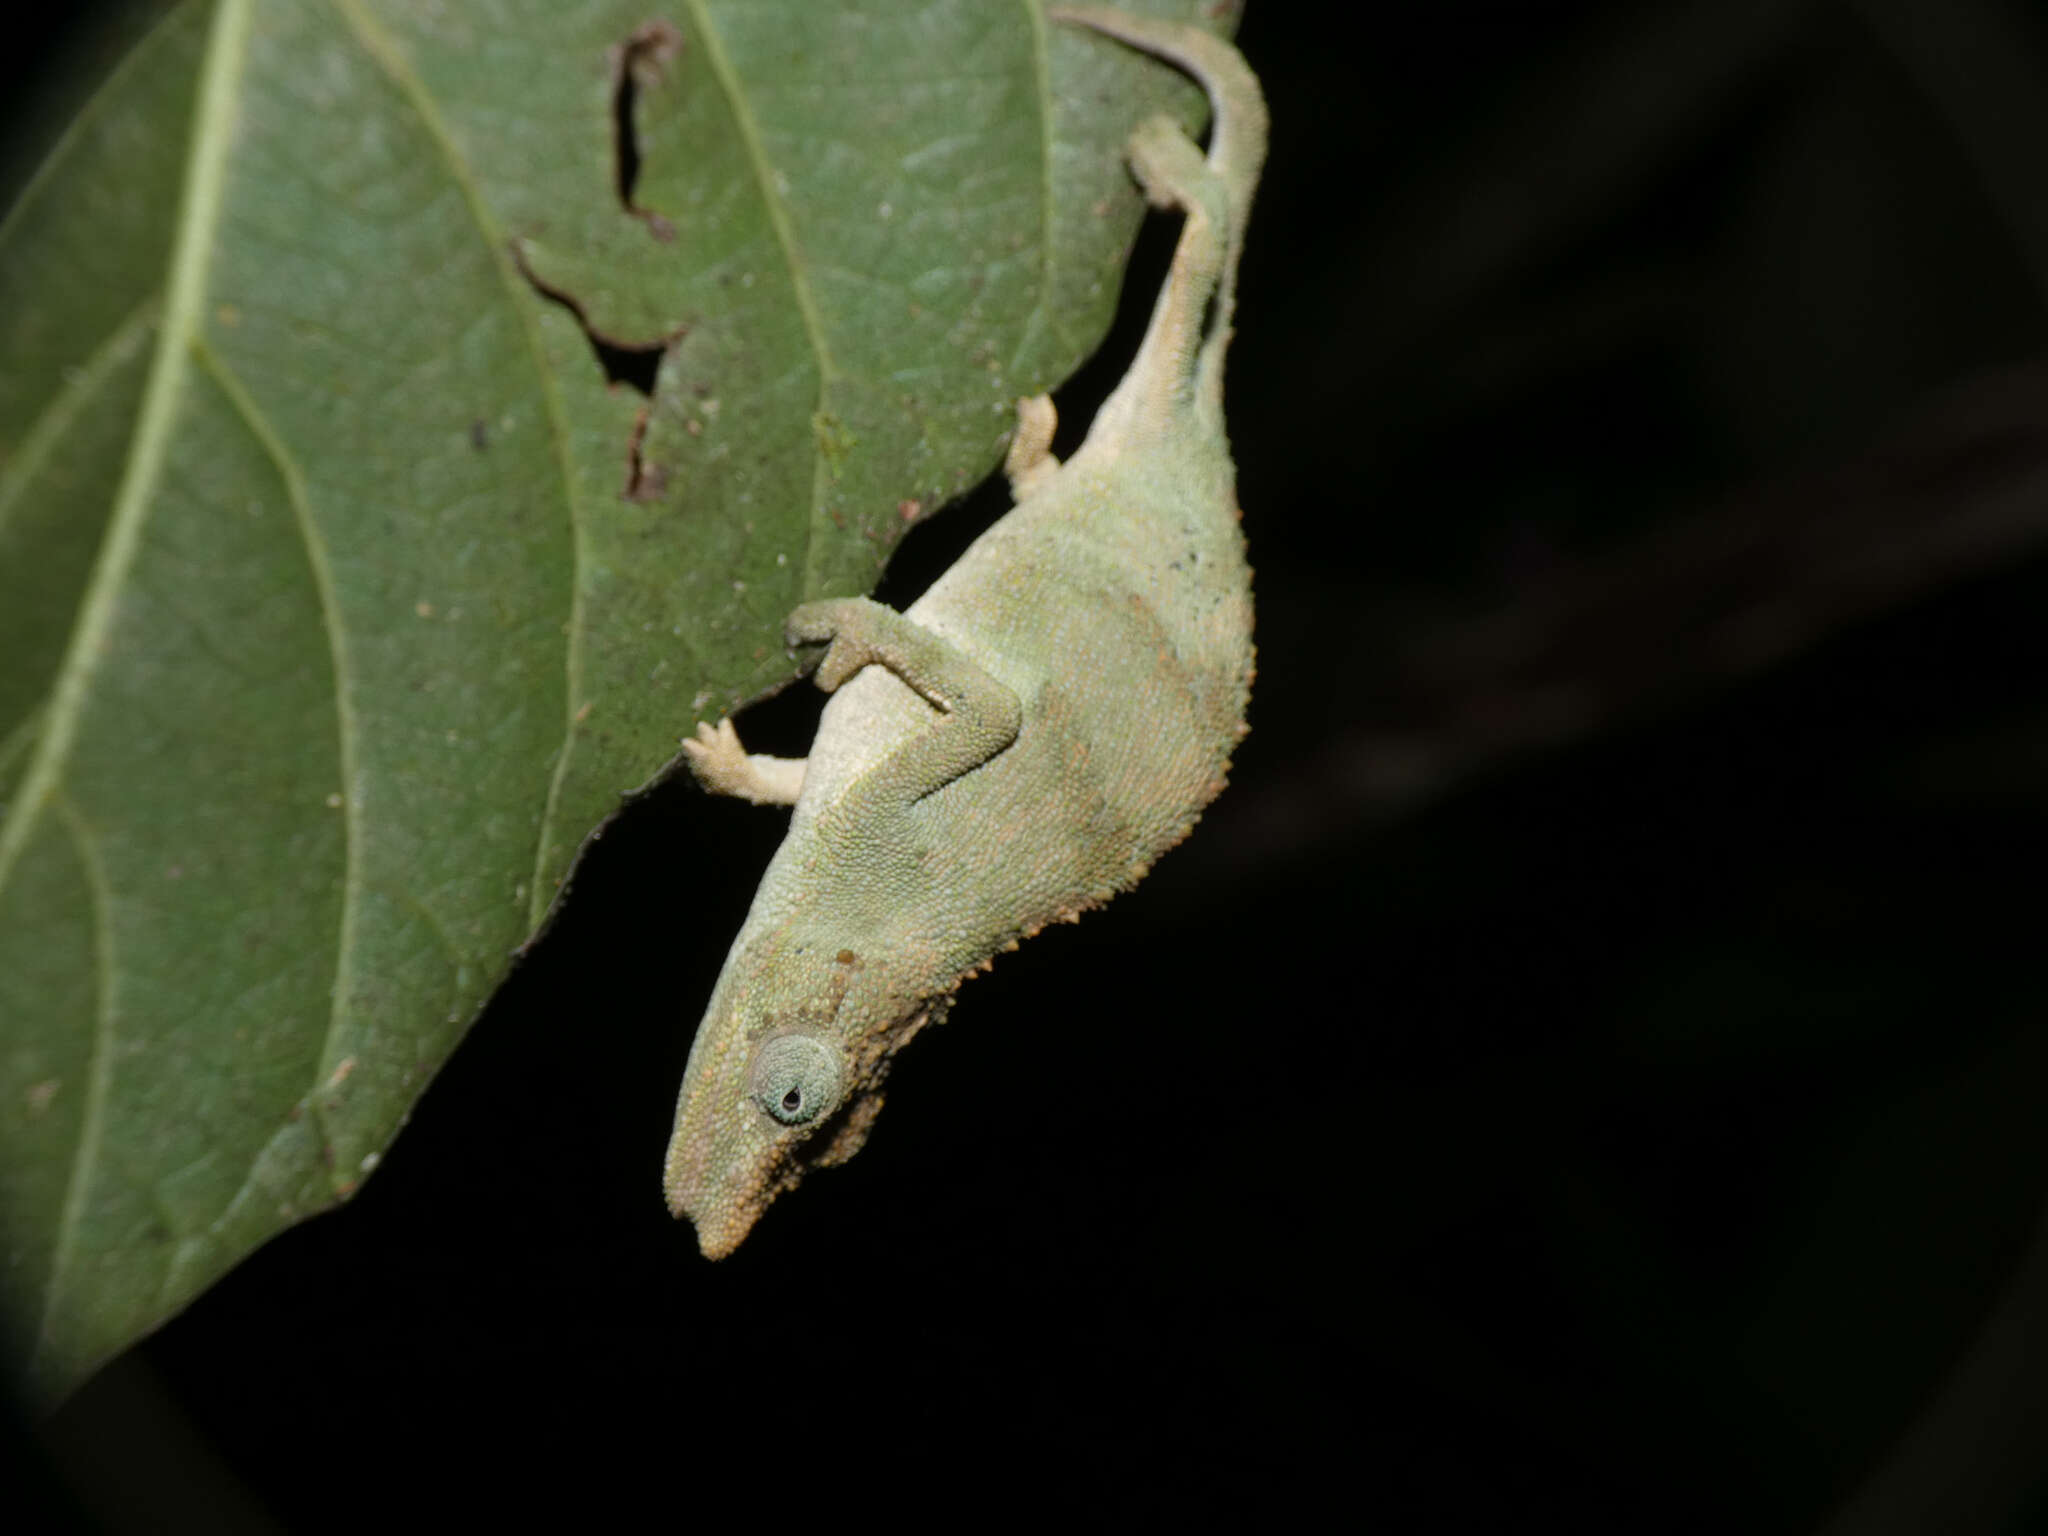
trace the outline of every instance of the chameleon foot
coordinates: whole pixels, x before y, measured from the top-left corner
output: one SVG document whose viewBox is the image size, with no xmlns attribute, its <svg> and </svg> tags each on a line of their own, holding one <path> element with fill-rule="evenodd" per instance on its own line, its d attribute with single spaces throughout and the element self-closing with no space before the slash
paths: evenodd
<svg viewBox="0 0 2048 1536">
<path fill-rule="evenodd" d="M 699 722 L 694 738 L 684 738 L 680 744 L 694 776 L 707 792 L 740 798 L 756 804 L 794 804 L 802 788 L 805 760 L 746 753 L 729 718 L 723 718 L 714 726 Z"/>
<path fill-rule="evenodd" d="M 868 664 L 886 661 L 877 648 L 873 624 L 863 610 L 883 607 L 867 599 L 849 599 L 807 603 L 790 612 L 784 630 L 791 644 L 826 642 L 828 647 L 813 675 L 814 683 L 824 692 L 834 692 L 848 679 Z M 901 624 L 900 615 L 889 614 Z"/>
<path fill-rule="evenodd" d="M 1021 502 L 1060 468 L 1060 461 L 1050 453 L 1050 447 L 1057 424 L 1057 412 L 1048 395 L 1018 399 L 1018 424 L 1005 460 L 1005 471 L 1012 489 L 1013 500 Z"/>
</svg>

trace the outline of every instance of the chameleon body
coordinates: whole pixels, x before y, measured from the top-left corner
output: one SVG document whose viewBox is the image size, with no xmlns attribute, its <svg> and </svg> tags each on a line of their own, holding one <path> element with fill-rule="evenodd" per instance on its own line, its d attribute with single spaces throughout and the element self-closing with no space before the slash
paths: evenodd
<svg viewBox="0 0 2048 1536">
<path fill-rule="evenodd" d="M 902 614 L 860 597 L 805 604 L 787 620 L 791 643 L 827 643 L 814 680 L 832 695 L 805 760 L 746 755 L 728 720 L 684 743 L 697 777 L 711 790 L 794 807 L 791 823 L 728 957 L 689 1056 L 665 1168 L 669 1207 L 694 1222 L 702 1252 L 720 1258 L 738 1245 L 770 1201 L 814 1167 L 839 1163 L 859 1149 L 881 1104 L 880 1087 L 892 1055 L 946 1009 L 958 984 L 1018 941 L 1134 885 L 1219 791 L 1243 723 L 1252 671 L 1250 587 L 1220 396 L 1242 232 L 1265 146 L 1266 114 L 1257 83 L 1234 48 L 1195 28 L 1096 10 L 1053 10 L 1055 20 L 1092 29 L 1176 64 L 1205 86 L 1216 114 L 1207 157 L 1166 117 L 1146 121 L 1129 142 L 1128 162 L 1152 202 L 1186 214 L 1169 276 L 1131 369 L 1101 409 L 1082 448 L 1063 465 L 1048 452 L 1055 417 L 1049 399 L 1025 400 L 1006 465 L 1017 504 Z"/>
</svg>

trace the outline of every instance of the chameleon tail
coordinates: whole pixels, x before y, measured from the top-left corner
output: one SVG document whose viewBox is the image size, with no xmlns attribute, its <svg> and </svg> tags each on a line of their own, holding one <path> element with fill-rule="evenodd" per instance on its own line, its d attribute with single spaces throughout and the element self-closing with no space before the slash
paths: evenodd
<svg viewBox="0 0 2048 1536">
<path fill-rule="evenodd" d="M 1058 6 L 1047 12 L 1057 22 L 1090 28 L 1177 65 L 1205 88 L 1214 116 L 1206 165 L 1223 190 L 1223 256 L 1215 280 L 1213 311 L 1197 366 L 1197 395 L 1220 422 L 1222 359 L 1230 338 L 1244 230 L 1266 151 L 1269 115 L 1257 80 L 1232 44 L 1193 26 L 1095 8 Z M 1177 251 L 1174 276 L 1168 291 L 1189 286 L 1182 253 Z"/>
</svg>

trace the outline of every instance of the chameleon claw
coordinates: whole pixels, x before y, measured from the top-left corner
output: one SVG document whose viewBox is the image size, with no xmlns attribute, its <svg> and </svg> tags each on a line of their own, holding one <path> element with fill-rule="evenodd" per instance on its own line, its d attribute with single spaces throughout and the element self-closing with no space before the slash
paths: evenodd
<svg viewBox="0 0 2048 1536">
<path fill-rule="evenodd" d="M 785 633 L 792 644 L 827 642 L 829 647 L 813 673 L 813 681 L 823 692 L 834 692 L 861 669 L 878 659 L 873 647 L 862 636 L 860 599 L 817 602 L 801 605 L 786 620 Z"/>
</svg>

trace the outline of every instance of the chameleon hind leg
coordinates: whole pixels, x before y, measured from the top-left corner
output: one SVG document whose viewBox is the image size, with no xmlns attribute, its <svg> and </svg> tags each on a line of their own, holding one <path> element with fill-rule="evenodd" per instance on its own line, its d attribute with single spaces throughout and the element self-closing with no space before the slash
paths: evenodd
<svg viewBox="0 0 2048 1536">
<path fill-rule="evenodd" d="M 1017 739 L 1023 713 L 1016 693 L 945 639 L 886 606 L 862 597 L 805 604 L 792 612 L 785 627 L 791 642 L 830 642 L 813 680 L 829 693 L 870 663 L 884 666 L 941 712 L 933 727 L 898 745 L 862 774 L 849 791 L 878 808 L 904 808 L 991 759 Z"/>
<path fill-rule="evenodd" d="M 1053 477 L 1061 463 L 1050 451 L 1057 424 L 1057 411 L 1049 396 L 1042 395 L 1018 399 L 1018 424 L 1006 456 L 1004 468 L 1012 489 L 1013 501 L 1022 502 Z"/>
<path fill-rule="evenodd" d="M 1198 353 L 1204 342 L 1205 319 L 1219 283 L 1228 249 L 1228 212 L 1225 186 L 1178 124 L 1162 115 L 1148 119 L 1135 131 L 1127 147 L 1128 163 L 1153 207 L 1183 209 L 1186 220 L 1168 280 L 1157 299 L 1148 332 L 1129 375 L 1147 394 L 1147 408 L 1156 412 L 1191 398 Z"/>
<path fill-rule="evenodd" d="M 1187 216 L 1167 282 L 1159 293 L 1146 334 L 1126 375 L 1099 411 L 1089 436 L 1127 445 L 1165 430 L 1165 424 L 1196 403 L 1197 360 L 1204 343 L 1204 322 L 1227 256 L 1227 203 L 1225 186 L 1174 121 L 1160 115 L 1145 121 L 1133 135 L 1126 152 L 1133 172 L 1155 206 L 1182 208 Z M 1220 399 L 1202 402 L 1220 415 Z"/>
<path fill-rule="evenodd" d="M 1093 30 L 1173 62 L 1203 84 L 1215 115 L 1206 158 L 1169 117 L 1151 118 L 1136 131 L 1126 151 L 1133 171 L 1154 206 L 1182 208 L 1188 220 L 1143 343 L 1126 380 L 1099 415 L 1124 442 L 1191 398 L 1221 431 L 1221 372 L 1231 330 L 1244 227 L 1265 153 L 1268 117 L 1259 84 L 1233 46 L 1198 27 L 1097 8 L 1057 6 L 1047 12 L 1057 22 Z"/>
<path fill-rule="evenodd" d="M 1171 119 L 1155 116 L 1130 138 L 1128 161 L 1155 207 L 1181 207 L 1189 217 L 1136 361 L 1096 421 L 1126 442 L 1190 399 L 1219 433 L 1223 428 L 1223 354 L 1231 342 L 1231 316 L 1237 305 L 1237 263 L 1245 245 L 1245 224 L 1266 154 L 1266 97 L 1238 50 L 1199 27 L 1089 6 L 1053 6 L 1047 14 L 1067 27 L 1084 27 L 1175 63 L 1201 83 L 1214 115 L 1206 158 Z"/>
</svg>

